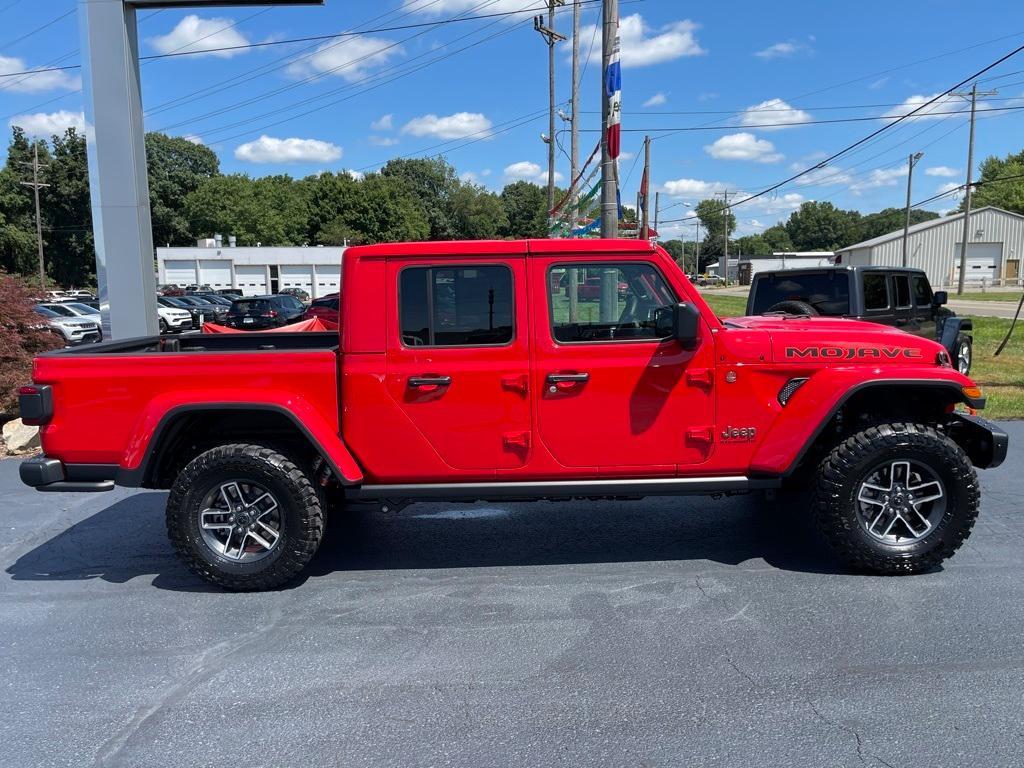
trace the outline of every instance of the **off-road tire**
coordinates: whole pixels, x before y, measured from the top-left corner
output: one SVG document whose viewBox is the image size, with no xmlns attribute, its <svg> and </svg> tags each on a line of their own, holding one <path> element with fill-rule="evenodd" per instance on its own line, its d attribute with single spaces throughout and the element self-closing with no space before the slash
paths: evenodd
<svg viewBox="0 0 1024 768">
<path fill-rule="evenodd" d="M 973 349 L 972 338 L 965 334 L 958 334 L 954 348 L 956 354 L 953 359 L 954 366 L 961 374 L 968 375 L 973 362 Z M 961 370 L 961 353 L 966 348 L 967 363 L 966 370 Z"/>
<path fill-rule="evenodd" d="M 783 313 L 788 315 L 817 317 L 820 313 L 814 306 L 807 302 L 796 300 L 788 300 L 776 303 L 769 308 L 766 313 Z"/>
<path fill-rule="evenodd" d="M 234 591 L 270 590 L 286 584 L 306 566 L 318 549 L 324 533 L 324 516 L 319 495 L 307 473 L 286 456 L 270 448 L 248 444 L 229 444 L 207 450 L 188 464 L 177 477 L 170 491 L 166 513 L 168 535 L 177 554 L 191 571 L 209 583 Z M 262 485 L 272 492 L 280 504 L 282 514 L 281 539 L 266 558 L 252 562 L 236 562 L 218 553 L 205 544 L 199 528 L 198 515 L 205 496 L 214 486 L 231 479 L 249 479 Z"/>
<path fill-rule="evenodd" d="M 967 455 L 955 442 L 931 427 L 912 423 L 893 423 L 873 426 L 851 436 L 835 447 L 819 464 L 813 490 L 811 509 L 818 530 L 836 554 L 856 570 L 889 575 L 911 574 L 931 569 L 953 555 L 970 534 L 979 512 L 980 490 L 976 473 Z M 861 484 L 873 469 L 883 462 L 908 459 L 927 465 L 943 484 L 946 495 L 946 508 L 939 522 L 921 538 L 897 545 L 880 542 L 868 533 L 858 512 L 857 497 Z"/>
</svg>

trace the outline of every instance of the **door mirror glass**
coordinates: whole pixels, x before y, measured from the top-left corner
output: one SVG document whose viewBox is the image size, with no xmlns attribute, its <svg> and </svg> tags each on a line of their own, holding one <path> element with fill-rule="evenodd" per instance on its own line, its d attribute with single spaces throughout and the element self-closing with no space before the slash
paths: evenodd
<svg viewBox="0 0 1024 768">
<path fill-rule="evenodd" d="M 660 336 L 675 338 L 684 349 L 693 349 L 697 343 L 699 332 L 699 324 L 700 314 L 696 307 L 686 301 L 671 305 L 662 307 L 656 311 L 655 324 Z"/>
<path fill-rule="evenodd" d="M 941 306 L 946 304 L 948 300 L 948 293 L 945 291 L 935 291 L 932 297 L 932 303 L 936 306 Z"/>
</svg>

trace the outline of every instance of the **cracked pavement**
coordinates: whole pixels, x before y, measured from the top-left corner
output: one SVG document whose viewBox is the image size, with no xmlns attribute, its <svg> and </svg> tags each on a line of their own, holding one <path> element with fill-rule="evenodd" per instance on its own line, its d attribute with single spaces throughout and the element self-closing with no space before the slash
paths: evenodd
<svg viewBox="0 0 1024 768">
<path fill-rule="evenodd" d="M 521 504 L 415 505 L 392 515 L 366 509 L 329 520 L 328 538 L 305 579 L 282 592 L 234 595 L 208 589 L 176 562 L 164 533 L 162 493 L 121 489 L 105 494 L 39 494 L 19 485 L 16 460 L 0 461 L 4 537 L 0 541 L 0 766 L 389 766 L 924 766 L 1017 766 L 1024 751 L 1024 477 L 1024 422 L 1010 423 L 1011 453 L 1003 468 L 981 473 L 984 508 L 968 544 L 941 570 L 913 577 L 883 578 L 846 574 L 818 551 L 799 514 L 762 505 L 753 497 Z"/>
</svg>

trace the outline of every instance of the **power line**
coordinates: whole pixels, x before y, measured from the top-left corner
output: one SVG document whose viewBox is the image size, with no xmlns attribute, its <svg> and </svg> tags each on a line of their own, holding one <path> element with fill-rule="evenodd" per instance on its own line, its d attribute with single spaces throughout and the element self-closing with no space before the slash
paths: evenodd
<svg viewBox="0 0 1024 768">
<path fill-rule="evenodd" d="M 872 132 L 831 155 L 822 161 L 762 190 L 734 203 L 734 207 L 741 205 L 770 193 L 791 182 L 827 165 L 833 161 L 857 148 L 928 107 L 1001 64 L 1024 50 L 1024 45 L 1021 45 L 939 94 L 933 97 L 906 114 Z"/>
<path fill-rule="evenodd" d="M 46 23 L 30 31 L 15 39 L 0 45 L 0 50 L 5 50 L 30 37 L 56 24 L 65 18 L 75 13 L 75 8 L 73 8 Z"/>
<path fill-rule="evenodd" d="M 958 186 L 944 191 L 933 196 L 912 204 L 915 208 L 929 203 L 941 198 L 961 192 L 965 190 L 967 186 L 965 183 Z M 991 179 L 972 182 L 971 186 L 976 188 L 999 182 L 1021 179 L 1024 178 L 1024 174 L 1013 174 L 1013 175 L 998 177 Z"/>
</svg>

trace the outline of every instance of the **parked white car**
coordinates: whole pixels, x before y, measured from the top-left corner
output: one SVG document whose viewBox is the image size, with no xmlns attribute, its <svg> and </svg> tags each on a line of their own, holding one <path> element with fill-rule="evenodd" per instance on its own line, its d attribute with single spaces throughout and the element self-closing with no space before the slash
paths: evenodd
<svg viewBox="0 0 1024 768">
<path fill-rule="evenodd" d="M 102 334 L 100 323 L 85 317 L 67 317 L 41 305 L 35 305 L 34 310 L 44 318 L 51 331 L 62 337 L 66 345 L 71 346 L 102 341 Z"/>
<path fill-rule="evenodd" d="M 39 305 L 59 315 L 66 317 L 84 317 L 101 324 L 101 315 L 99 310 L 86 304 L 79 302 L 61 302 L 59 303 L 44 303 Z"/>
<path fill-rule="evenodd" d="M 192 329 L 192 314 L 187 310 L 157 305 L 157 310 L 159 318 L 159 328 L 161 334 L 172 333 L 178 333 Z"/>
</svg>

